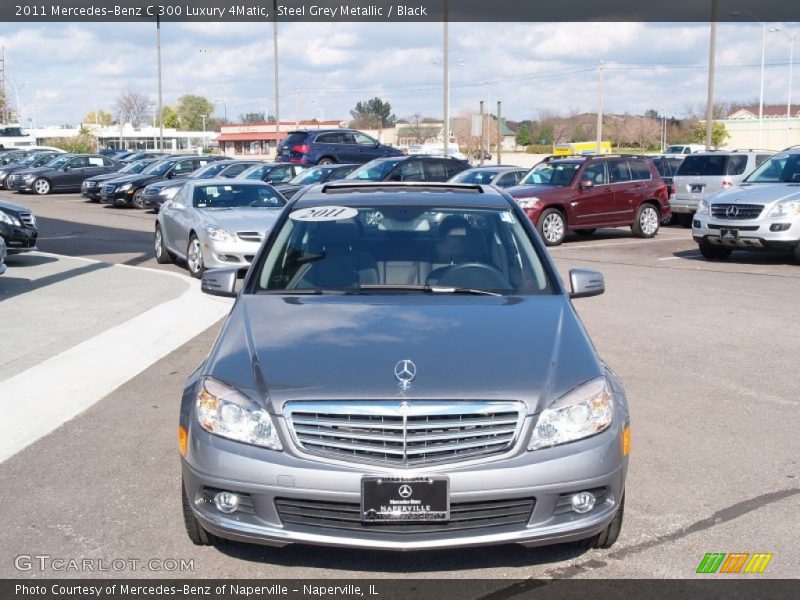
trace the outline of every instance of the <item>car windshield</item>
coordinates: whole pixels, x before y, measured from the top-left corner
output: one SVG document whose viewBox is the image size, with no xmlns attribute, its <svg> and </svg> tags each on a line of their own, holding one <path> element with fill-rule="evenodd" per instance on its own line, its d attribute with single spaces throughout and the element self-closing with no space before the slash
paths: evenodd
<svg viewBox="0 0 800 600">
<path fill-rule="evenodd" d="M 150 165 L 142 171 L 142 175 L 152 175 L 157 176 L 164 175 L 174 163 L 171 161 L 160 161 L 154 163 Z"/>
<path fill-rule="evenodd" d="M 682 154 L 684 150 L 684 146 L 680 145 L 676 145 L 672 146 L 668 146 L 665 151 L 666 154 Z"/>
<path fill-rule="evenodd" d="M 233 183 L 221 185 L 211 185 L 195 186 L 193 194 L 193 206 L 197 208 L 216 209 L 224 209 L 244 207 L 263 208 L 281 208 L 285 205 L 285 201 L 275 189 L 268 185 L 238 184 Z"/>
<path fill-rule="evenodd" d="M 793 154 L 778 154 L 771 157 L 753 172 L 745 181 L 749 183 L 775 183 L 779 182 L 792 183 L 800 183 L 800 153 Z"/>
<path fill-rule="evenodd" d="M 329 167 L 316 167 L 307 170 L 299 174 L 287 183 L 291 184 L 302 185 L 307 185 L 320 182 L 326 180 L 328 176 L 335 168 Z"/>
<path fill-rule="evenodd" d="M 73 156 L 63 155 L 55 158 L 49 162 L 45 165 L 49 168 L 58 168 L 62 166 L 68 162 Z"/>
<path fill-rule="evenodd" d="M 677 176 L 720 176 L 725 175 L 728 161 L 730 155 L 724 154 L 702 155 L 688 155 L 681 164 L 676 173 Z"/>
<path fill-rule="evenodd" d="M 263 165 L 257 165 L 249 168 L 241 173 L 238 177 L 241 178 L 256 180 L 262 180 L 269 170 L 273 168 L 271 165 L 265 164 Z"/>
<path fill-rule="evenodd" d="M 154 161 L 147 159 L 131 162 L 117 172 L 122 173 L 130 173 L 137 174 L 141 172 L 149 165 Z"/>
<path fill-rule="evenodd" d="M 321 293 L 335 290 L 356 293 L 457 293 L 503 295 L 552 294 L 552 287 L 543 262 L 525 228 L 510 208 L 497 209 L 466 207 L 415 206 L 406 204 L 391 205 L 381 202 L 373 205 L 312 207 L 296 209 L 288 215 L 258 269 L 253 291 L 264 293 Z"/>
<path fill-rule="evenodd" d="M 394 167 L 405 159 L 401 157 L 394 159 L 380 159 L 369 162 L 356 169 L 344 179 L 355 179 L 373 181 L 380 181 L 384 179 Z"/>
<path fill-rule="evenodd" d="M 574 178 L 582 163 L 574 162 L 554 161 L 540 163 L 535 166 L 525 177 L 519 185 L 544 184 L 566 186 L 570 186 Z"/>
<path fill-rule="evenodd" d="M 43 154 L 32 154 L 23 159 L 20 163 L 22 165 L 31 165 L 40 161 L 40 160 L 49 155 Z"/>
<path fill-rule="evenodd" d="M 490 184 L 499 171 L 486 169 L 476 169 L 474 170 L 466 170 L 452 178 L 451 181 L 455 183 L 476 184 Z"/>
</svg>

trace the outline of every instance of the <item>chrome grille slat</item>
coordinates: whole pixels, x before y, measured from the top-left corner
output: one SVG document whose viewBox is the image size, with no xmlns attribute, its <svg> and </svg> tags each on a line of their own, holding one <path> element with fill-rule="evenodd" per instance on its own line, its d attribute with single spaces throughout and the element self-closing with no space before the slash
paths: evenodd
<svg viewBox="0 0 800 600">
<path fill-rule="evenodd" d="M 367 462 L 378 462 L 404 466 L 458 461 L 496 454 L 509 450 L 517 439 L 524 420 L 525 408 L 523 403 L 508 401 L 419 401 L 385 401 L 288 402 L 284 410 L 287 425 L 298 448 L 312 454 L 341 457 L 348 460 L 361 459 Z"/>
<path fill-rule="evenodd" d="M 764 206 L 753 204 L 712 204 L 711 209 L 711 216 L 719 219 L 742 220 L 758 218 L 763 210 Z M 738 211 L 736 215 L 728 215 L 727 213 L 730 208 L 734 208 Z"/>
<path fill-rule="evenodd" d="M 244 241 L 254 242 L 261 243 L 262 239 L 262 235 L 258 232 L 250 231 L 237 231 L 237 236 Z"/>
<path fill-rule="evenodd" d="M 35 217 L 30 213 L 20 213 L 19 216 L 21 222 L 26 226 L 31 228 L 35 227 Z"/>
</svg>

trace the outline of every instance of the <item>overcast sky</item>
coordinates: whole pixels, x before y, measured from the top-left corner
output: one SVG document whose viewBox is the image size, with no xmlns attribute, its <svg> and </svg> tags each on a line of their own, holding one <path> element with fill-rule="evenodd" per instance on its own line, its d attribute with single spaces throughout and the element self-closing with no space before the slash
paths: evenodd
<svg viewBox="0 0 800 600">
<path fill-rule="evenodd" d="M 536 117 L 541 110 L 594 111 L 597 105 L 597 61 L 606 61 L 605 111 L 640 113 L 651 108 L 671 116 L 684 116 L 689 106 L 703 105 L 706 97 L 709 24 L 644 23 L 495 24 L 455 23 L 450 25 L 451 111 L 455 115 L 476 107 L 479 100 L 503 101 L 503 115 L 516 120 Z M 281 115 L 284 120 L 296 119 L 298 88 L 301 92 L 301 118 L 345 119 L 357 101 L 379 96 L 390 102 L 397 117 L 442 115 L 442 24 L 334 23 L 301 23 L 280 25 Z M 7 87 L 12 103 L 18 85 L 26 127 L 35 107 L 38 125 L 76 123 L 96 105 L 109 110 L 120 92 L 130 88 L 156 98 L 155 26 L 148 23 L 45 24 L 0 25 L 0 42 L 5 48 Z M 162 23 L 165 104 L 173 103 L 182 94 L 195 93 L 226 102 L 229 120 L 247 111 L 274 111 L 272 25 L 260 23 Z M 759 92 L 761 25 L 721 23 L 718 28 L 716 97 L 721 100 L 756 100 Z M 783 31 L 800 32 L 798 23 L 769 25 L 783 29 L 767 35 L 766 102 L 787 102 L 789 42 Z M 225 107 L 219 101 L 216 113 L 221 116 Z"/>
</svg>

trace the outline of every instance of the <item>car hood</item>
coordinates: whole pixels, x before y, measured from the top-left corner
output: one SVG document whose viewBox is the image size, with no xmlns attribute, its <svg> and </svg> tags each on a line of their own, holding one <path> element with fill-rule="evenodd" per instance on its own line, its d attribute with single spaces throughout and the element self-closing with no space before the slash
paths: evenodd
<svg viewBox="0 0 800 600">
<path fill-rule="evenodd" d="M 6 210 L 19 213 L 20 212 L 30 212 L 30 209 L 22 205 L 17 204 L 6 200 L 0 199 L 0 209 Z"/>
<path fill-rule="evenodd" d="M 186 178 L 182 179 L 170 179 L 154 181 L 148 185 L 149 188 L 158 190 L 159 192 L 167 188 L 176 187 L 180 187 L 186 183 L 187 179 Z"/>
<path fill-rule="evenodd" d="M 157 176 L 137 174 L 118 175 L 118 173 L 111 173 L 116 176 L 111 178 L 116 185 L 121 185 L 127 183 L 143 184 L 151 180 L 161 179 Z"/>
<path fill-rule="evenodd" d="M 93 181 L 97 182 L 120 178 L 126 176 L 122 174 L 122 176 L 115 172 L 111 172 L 113 173 L 108 173 L 97 175 L 91 177 L 86 179 L 86 181 Z"/>
<path fill-rule="evenodd" d="M 251 208 L 211 208 L 197 209 L 202 215 L 205 222 L 209 224 L 214 224 L 231 232 L 242 231 L 257 231 L 261 233 L 265 233 L 271 230 L 278 218 L 282 210 L 277 208 Z"/>
<path fill-rule="evenodd" d="M 513 186 L 505 189 L 506 192 L 515 198 L 524 198 L 555 193 L 564 190 L 570 189 L 569 186 L 552 185 L 544 184 L 530 184 L 528 185 L 523 185 Z"/>
<path fill-rule="evenodd" d="M 800 183 L 756 183 L 754 184 L 741 184 L 732 188 L 720 191 L 707 198 L 710 203 L 728 203 L 761 204 L 765 205 L 784 200 L 800 200 Z"/>
<path fill-rule="evenodd" d="M 21 169 L 15 172 L 16 175 L 39 174 L 50 172 L 56 172 L 60 169 L 54 169 L 47 167 L 42 166 L 42 167 L 29 168 Z"/>
<path fill-rule="evenodd" d="M 524 400 L 529 413 L 536 413 L 576 386 L 605 372 L 583 327 L 565 296 L 507 297 L 405 295 L 401 296 L 303 295 L 290 296 L 246 294 L 239 297 L 202 372 L 234 386 L 278 414 L 290 400 L 415 399 Z M 394 374 L 395 364 L 406 359 L 414 361 L 418 373 L 410 388 L 403 393 Z"/>
</svg>

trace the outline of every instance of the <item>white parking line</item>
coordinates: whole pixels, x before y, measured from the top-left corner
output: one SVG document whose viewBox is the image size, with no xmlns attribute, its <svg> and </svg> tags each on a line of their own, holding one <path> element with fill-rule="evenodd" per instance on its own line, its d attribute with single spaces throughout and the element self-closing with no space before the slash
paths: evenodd
<svg viewBox="0 0 800 600">
<path fill-rule="evenodd" d="M 657 238 L 620 242 L 595 242 L 573 243 L 569 243 L 553 248 L 549 248 L 550 251 L 557 250 L 564 250 L 590 248 L 632 245 L 650 243 L 670 241 L 689 241 L 690 238 L 682 236 L 658 236 Z"/>
<path fill-rule="evenodd" d="M 99 334 L 0 383 L 0 413 L 3 417 L 0 427 L 0 462 L 7 459 L 87 409 L 121 385 L 138 374 L 212 325 L 229 312 L 232 301 L 226 299 L 214 298 L 201 293 L 198 281 L 176 273 L 157 271 L 170 276 L 180 277 L 190 281 L 190 288 L 180 296 L 167 301 Z"/>
</svg>

